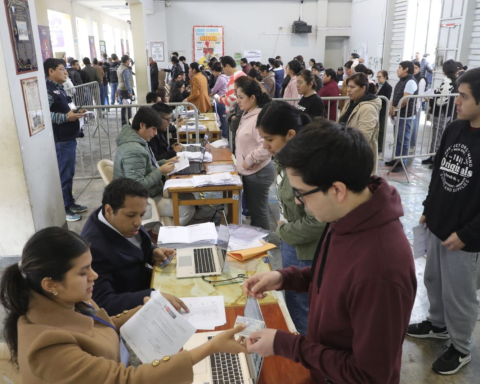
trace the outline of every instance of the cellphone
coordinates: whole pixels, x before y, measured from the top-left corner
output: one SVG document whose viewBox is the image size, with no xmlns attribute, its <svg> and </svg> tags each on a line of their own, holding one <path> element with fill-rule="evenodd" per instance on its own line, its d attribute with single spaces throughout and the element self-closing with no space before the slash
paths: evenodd
<svg viewBox="0 0 480 384">
<path fill-rule="evenodd" d="M 173 259 L 173 255 L 172 255 L 168 257 L 168 259 L 163 262 L 162 263 L 160 266 L 161 270 L 162 269 L 170 263 Z"/>
<path fill-rule="evenodd" d="M 74 113 L 79 113 L 79 112 L 83 106 L 83 103 L 80 107 L 74 110 Z"/>
</svg>

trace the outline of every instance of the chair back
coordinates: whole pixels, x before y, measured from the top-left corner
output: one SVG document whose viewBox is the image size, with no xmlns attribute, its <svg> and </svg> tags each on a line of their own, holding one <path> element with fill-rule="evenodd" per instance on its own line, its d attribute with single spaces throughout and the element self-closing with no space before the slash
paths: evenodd
<svg viewBox="0 0 480 384">
<path fill-rule="evenodd" d="M 112 180 L 113 182 L 113 162 L 107 159 L 103 159 L 98 162 L 97 167 L 98 170 L 102 178 L 106 185 L 108 185 Z"/>
</svg>

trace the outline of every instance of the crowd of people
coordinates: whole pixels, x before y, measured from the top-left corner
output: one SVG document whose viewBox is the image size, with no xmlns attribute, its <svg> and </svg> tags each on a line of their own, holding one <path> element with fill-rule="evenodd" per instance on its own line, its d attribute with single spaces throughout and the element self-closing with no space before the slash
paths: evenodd
<svg viewBox="0 0 480 384">
<path fill-rule="evenodd" d="M 315 382 L 398 384 L 404 337 L 451 339 L 450 348 L 432 364 L 438 374 L 454 374 L 471 360 L 471 338 L 478 311 L 476 289 L 480 283 L 480 203 L 472 197 L 480 187 L 478 146 L 480 139 L 480 69 L 469 70 L 450 59 L 442 65 L 444 80 L 435 93 L 448 96 L 434 99 L 410 98 L 401 103 L 405 96 L 425 94 L 433 81 L 428 77 L 433 69 L 425 56 L 420 60 L 400 62 L 397 72 L 399 81 L 393 88 L 388 82 L 388 71 L 381 70 L 375 75 L 355 52 L 345 65 L 335 70 L 310 59 L 307 67 L 301 55 L 283 65 L 280 55 L 264 64 L 225 56 L 202 65 L 173 54 L 170 68 L 162 69 L 150 59 L 152 90 L 131 121 L 130 108 L 122 108 L 122 131 L 118 134 L 112 182 L 105 188 L 101 204 L 87 219 L 80 236 L 63 228 L 46 228 L 37 233 L 26 243 L 20 262 L 7 268 L 1 280 L 0 299 L 7 312 L 5 339 L 25 382 L 76 382 L 77 377 L 95 382 L 140 382 L 162 379 L 175 384 L 193 381 L 193 366 L 212 353 L 221 352 L 284 356 L 308 367 Z M 256 274 L 244 282 L 244 293 L 260 299 L 270 290 L 283 290 L 298 336 L 270 328 L 252 334 L 242 343 L 233 338 L 244 326 L 223 332 L 204 345 L 134 369 L 121 362 L 118 330 L 155 292 L 150 287 L 153 265 L 175 254 L 175 250 L 153 246 L 149 232 L 140 223 L 152 213 L 146 198 L 153 198 L 161 216 L 173 216 L 172 201 L 163 196 L 163 183 L 184 147 L 177 140 L 172 122 L 182 116 L 165 102 L 192 103 L 202 113 L 214 110 L 219 114 L 223 137 L 232 136 L 237 171 L 242 177 L 245 205 L 254 226 L 270 230 L 269 195 L 272 184 L 276 185 L 280 214 L 275 230 L 281 242 L 282 270 Z M 426 321 L 409 325 L 417 287 L 412 251 L 400 221 L 403 211 L 398 191 L 377 174 L 378 153 L 383 150 L 386 114 L 398 117 L 396 156 L 405 156 L 416 144 L 421 109 L 430 107 L 433 118 L 430 151 L 437 155 L 428 160 L 434 170 L 420 223 L 427 226 L 427 259 L 425 278 L 430 307 Z M 77 205 L 72 195 L 76 142 L 82 133 L 78 121 L 84 111 L 70 109 L 71 99 L 65 89 L 67 80 L 110 84 L 111 104 L 133 99 L 132 59 L 112 54 L 112 63 L 84 60 L 85 69 L 79 69 L 77 60 L 47 59 L 44 64 L 57 156 L 67 220 L 76 220 L 88 207 Z M 179 206 L 180 225 L 187 225 L 195 214 L 195 206 Z M 178 310 L 189 310 L 184 303 L 173 295 L 162 294 Z M 392 100 L 389 111 L 379 95 Z M 348 100 L 323 100 L 344 94 Z M 403 168 L 392 160 L 393 173 Z M 104 92 L 101 103 L 109 104 Z M 462 179 L 452 179 L 452 172 Z"/>
</svg>

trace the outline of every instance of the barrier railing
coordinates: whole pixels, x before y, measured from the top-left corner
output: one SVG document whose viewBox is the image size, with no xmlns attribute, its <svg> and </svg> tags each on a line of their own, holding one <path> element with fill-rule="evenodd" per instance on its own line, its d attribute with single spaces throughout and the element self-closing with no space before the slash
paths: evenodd
<svg viewBox="0 0 480 384">
<path fill-rule="evenodd" d="M 77 139 L 77 163 L 75 180 L 83 180 L 98 179 L 97 163 L 103 159 L 114 160 L 114 153 L 117 147 L 116 139 L 121 129 L 121 120 L 120 116 L 122 109 L 131 109 L 131 118 L 133 119 L 138 109 L 143 106 L 151 107 L 151 104 L 128 104 L 124 105 L 84 105 L 82 108 L 94 113 L 86 115 L 82 129 L 85 136 Z M 198 109 L 192 103 L 166 103 L 173 107 L 184 106 L 189 107 L 195 111 L 195 131 L 187 132 L 186 137 L 187 145 L 189 142 L 189 133 L 195 133 L 195 143 L 200 143 L 200 134 L 198 114 Z M 178 138 L 181 131 L 179 125 L 178 117 L 174 123 Z M 76 101 L 76 107 L 82 105 Z"/>
<path fill-rule="evenodd" d="M 394 162 L 392 169 L 400 164 L 409 183 L 409 180 L 406 164 L 406 160 L 418 157 L 434 157 L 437 151 L 444 131 L 447 125 L 454 119 L 455 113 L 454 101 L 458 94 L 434 94 L 432 95 L 410 95 L 402 97 L 397 105 L 408 104 L 411 99 L 416 99 L 414 106 L 416 113 L 414 116 L 406 118 L 401 116 L 401 111 L 399 108 L 395 114 L 395 121 L 393 127 L 392 161 Z M 423 110 L 426 103 L 426 111 Z"/>
</svg>

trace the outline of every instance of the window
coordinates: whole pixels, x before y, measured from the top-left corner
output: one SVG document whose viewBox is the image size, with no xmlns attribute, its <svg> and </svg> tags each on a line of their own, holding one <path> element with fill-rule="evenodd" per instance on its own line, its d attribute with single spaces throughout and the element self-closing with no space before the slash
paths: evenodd
<svg viewBox="0 0 480 384">
<path fill-rule="evenodd" d="M 53 52 L 56 58 L 63 58 L 66 60 L 67 57 L 75 57 L 74 44 L 72 30 L 71 18 L 70 15 L 54 11 L 48 9 L 47 11 Z"/>
</svg>

